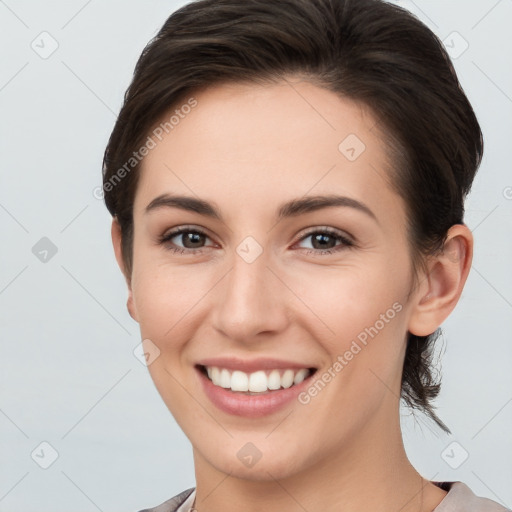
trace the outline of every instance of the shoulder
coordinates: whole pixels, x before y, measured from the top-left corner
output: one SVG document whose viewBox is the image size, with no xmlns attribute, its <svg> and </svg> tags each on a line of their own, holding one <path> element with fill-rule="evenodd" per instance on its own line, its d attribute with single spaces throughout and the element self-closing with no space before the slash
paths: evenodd
<svg viewBox="0 0 512 512">
<path fill-rule="evenodd" d="M 510 510 L 492 500 L 475 495 L 467 485 L 459 481 L 454 482 L 432 482 L 441 488 L 449 492 L 433 512 L 510 512 Z"/>
<path fill-rule="evenodd" d="M 184 491 L 170 499 L 159 505 L 155 507 L 146 509 L 139 511 L 140 512 L 176 512 L 178 509 L 186 500 L 192 493 L 196 488 L 191 488 Z"/>
</svg>

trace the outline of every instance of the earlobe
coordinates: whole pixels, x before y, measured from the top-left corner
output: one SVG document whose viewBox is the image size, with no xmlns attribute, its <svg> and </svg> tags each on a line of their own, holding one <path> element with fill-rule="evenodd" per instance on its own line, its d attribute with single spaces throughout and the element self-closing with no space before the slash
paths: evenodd
<svg viewBox="0 0 512 512">
<path fill-rule="evenodd" d="M 429 259 L 427 274 L 423 275 L 423 280 L 418 288 L 416 303 L 412 305 L 412 310 L 409 325 L 409 331 L 418 336 L 426 336 L 432 334 L 444 322 L 456 305 L 460 297 L 471 267 L 473 248 L 473 237 L 468 227 L 462 224 L 456 224 L 449 229 L 442 251 Z"/>
<path fill-rule="evenodd" d="M 116 217 L 114 217 L 112 222 L 111 231 L 112 242 L 117 263 L 125 278 L 127 284 L 128 290 L 127 308 L 130 315 L 134 320 L 138 322 L 135 305 L 134 306 L 133 294 L 131 284 L 131 276 L 127 275 L 122 252 L 122 238 L 120 225 Z"/>
<path fill-rule="evenodd" d="M 138 318 L 136 312 L 133 299 L 133 294 L 131 288 L 130 287 L 128 293 L 129 293 L 127 301 L 127 309 L 132 319 L 138 322 Z"/>
</svg>

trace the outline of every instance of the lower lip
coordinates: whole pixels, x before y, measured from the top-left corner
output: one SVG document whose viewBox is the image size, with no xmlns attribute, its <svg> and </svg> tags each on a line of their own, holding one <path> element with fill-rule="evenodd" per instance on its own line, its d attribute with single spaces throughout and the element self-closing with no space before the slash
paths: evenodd
<svg viewBox="0 0 512 512">
<path fill-rule="evenodd" d="M 283 389 L 257 395 L 248 395 L 232 391 L 215 385 L 198 368 L 197 370 L 205 393 L 214 405 L 224 412 L 229 414 L 251 418 L 263 417 L 278 411 L 295 400 L 300 393 L 309 385 L 311 375 L 307 377 L 304 381 L 287 389 Z"/>
</svg>

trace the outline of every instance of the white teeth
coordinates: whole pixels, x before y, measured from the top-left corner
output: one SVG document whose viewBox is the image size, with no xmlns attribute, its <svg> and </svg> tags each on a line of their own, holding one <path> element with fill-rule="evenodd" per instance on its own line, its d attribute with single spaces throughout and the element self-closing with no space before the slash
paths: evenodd
<svg viewBox="0 0 512 512">
<path fill-rule="evenodd" d="M 269 375 L 267 385 L 269 390 L 276 390 L 280 389 L 281 385 L 281 379 L 280 374 L 278 370 L 272 370 Z"/>
<path fill-rule="evenodd" d="M 232 391 L 240 391 L 244 392 L 249 390 L 249 378 L 247 374 L 243 372 L 239 371 L 234 371 L 231 377 L 231 387 Z"/>
<path fill-rule="evenodd" d="M 258 393 L 289 388 L 302 382 L 309 376 L 310 370 L 304 368 L 297 370 L 287 369 L 281 374 L 280 370 L 275 369 L 268 373 L 262 370 L 254 372 L 250 374 L 240 371 L 235 371 L 231 372 L 225 368 L 213 367 L 206 367 L 207 374 L 210 379 L 215 385 L 238 392 L 249 392 Z"/>
<path fill-rule="evenodd" d="M 308 376 L 309 372 L 309 370 L 305 369 L 300 369 L 296 374 L 293 382 L 295 385 L 300 383 Z"/>
<path fill-rule="evenodd" d="M 224 369 L 222 369 L 220 375 L 220 380 L 218 385 L 219 385 L 224 388 L 230 388 L 231 386 L 231 376 L 228 370 Z"/>
<path fill-rule="evenodd" d="M 293 370 L 289 369 L 287 369 L 281 378 L 281 384 L 283 388 L 288 388 L 292 386 L 294 378 L 294 374 Z"/>
<path fill-rule="evenodd" d="M 249 377 L 249 385 L 248 390 L 252 392 L 260 392 L 267 391 L 267 379 L 266 375 L 264 371 L 256 371 L 258 372 L 251 373 Z"/>
</svg>

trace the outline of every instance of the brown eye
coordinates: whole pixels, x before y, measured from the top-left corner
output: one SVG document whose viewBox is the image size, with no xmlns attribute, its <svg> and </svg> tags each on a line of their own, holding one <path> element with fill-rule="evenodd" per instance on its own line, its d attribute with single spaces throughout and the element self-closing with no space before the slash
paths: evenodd
<svg viewBox="0 0 512 512">
<path fill-rule="evenodd" d="M 192 251 L 199 250 L 205 247 L 207 247 L 206 242 L 209 238 L 205 233 L 196 229 L 186 228 L 180 228 L 165 234 L 160 239 L 160 244 L 168 246 L 172 250 L 183 253 L 187 251 Z"/>
<path fill-rule="evenodd" d="M 354 246 L 354 242 L 348 237 L 339 232 L 329 228 L 324 228 L 311 231 L 302 237 L 299 242 L 299 246 L 308 250 L 308 253 L 324 254 L 328 254 Z M 309 246 L 302 245 L 305 241 L 309 241 Z"/>
<path fill-rule="evenodd" d="M 337 242 L 336 238 L 329 234 L 321 233 L 311 235 L 312 244 L 313 248 L 318 249 L 330 249 L 336 246 L 336 242 Z"/>
<path fill-rule="evenodd" d="M 201 247 L 204 242 L 206 237 L 202 234 L 197 232 L 186 232 L 180 234 L 179 240 L 182 242 L 184 247 L 187 248 L 193 249 Z"/>
</svg>

